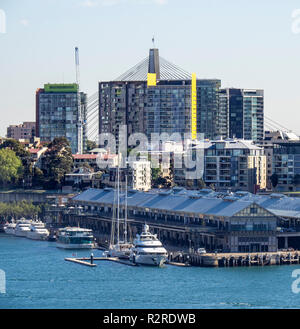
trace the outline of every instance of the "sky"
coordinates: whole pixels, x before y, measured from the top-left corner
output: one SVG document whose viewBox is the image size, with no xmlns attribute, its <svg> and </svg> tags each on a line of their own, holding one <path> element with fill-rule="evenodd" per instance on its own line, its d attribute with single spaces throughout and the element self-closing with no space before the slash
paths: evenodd
<svg viewBox="0 0 300 329">
<path fill-rule="evenodd" d="M 80 62 L 80 76 L 81 90 L 91 95 L 97 91 L 98 81 L 113 80 L 138 62 L 147 57 L 153 35 L 161 56 L 189 72 L 195 72 L 198 78 L 221 78 L 222 87 L 249 88 L 265 89 L 265 115 L 300 135 L 300 0 L 290 0 L 111 0 L 0 0 L 0 136 L 5 136 L 7 125 L 35 120 L 35 93 L 37 88 L 42 88 L 45 83 L 75 82 L 74 48 L 79 46 Z"/>
</svg>

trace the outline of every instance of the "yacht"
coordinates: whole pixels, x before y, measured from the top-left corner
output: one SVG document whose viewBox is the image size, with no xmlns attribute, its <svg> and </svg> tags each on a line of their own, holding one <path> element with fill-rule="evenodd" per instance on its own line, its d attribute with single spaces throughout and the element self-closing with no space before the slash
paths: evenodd
<svg viewBox="0 0 300 329">
<path fill-rule="evenodd" d="M 4 225 L 4 232 L 7 234 L 14 235 L 15 233 L 15 228 L 17 224 L 15 223 L 8 223 Z"/>
<path fill-rule="evenodd" d="M 128 241 L 128 235 L 127 206 L 127 175 L 125 175 L 125 195 L 123 196 L 124 202 L 124 218 L 120 219 L 120 201 L 121 197 L 120 190 L 120 171 L 118 165 L 117 172 L 117 179 L 115 182 L 114 200 L 112 222 L 111 235 L 110 244 L 108 250 L 104 253 L 109 257 L 116 257 L 120 258 L 129 259 L 131 251 L 133 244 Z M 122 228 L 123 230 L 122 234 L 120 234 Z"/>
<path fill-rule="evenodd" d="M 94 248 L 94 237 L 92 233 L 92 231 L 93 230 L 76 227 L 65 227 L 67 228 L 58 229 L 56 246 L 59 248 L 68 249 L 89 249 Z"/>
<path fill-rule="evenodd" d="M 15 228 L 14 233 L 15 235 L 21 237 L 25 237 L 27 236 L 27 232 L 30 231 L 31 222 L 32 222 L 31 220 L 21 219 L 22 220 L 18 220 Z"/>
<path fill-rule="evenodd" d="M 156 234 L 151 234 L 149 231 L 149 227 L 146 223 L 141 234 L 137 234 L 136 238 L 133 243 L 134 246 L 131 250 L 130 260 L 137 264 L 145 265 L 162 266 L 167 260 L 168 255 L 166 250 L 158 239 Z"/>
<path fill-rule="evenodd" d="M 46 240 L 49 236 L 50 233 L 49 232 L 47 228 L 46 230 L 45 224 L 41 221 L 34 221 L 36 222 L 32 222 L 30 226 L 30 231 L 27 232 L 27 238 L 37 240 Z"/>
</svg>

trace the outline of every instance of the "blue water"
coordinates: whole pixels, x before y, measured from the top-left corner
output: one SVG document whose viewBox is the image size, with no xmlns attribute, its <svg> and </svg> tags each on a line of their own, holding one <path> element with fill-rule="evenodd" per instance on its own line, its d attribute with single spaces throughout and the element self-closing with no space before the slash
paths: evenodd
<svg viewBox="0 0 300 329">
<path fill-rule="evenodd" d="M 0 268 L 6 272 L 6 294 L 0 293 L 0 308 L 300 308 L 300 294 L 292 293 L 291 286 L 293 281 L 292 272 L 300 266 L 279 266 L 243 268 L 200 268 L 194 267 L 186 268 L 167 266 L 163 268 L 141 267 L 132 267 L 110 262 L 97 262 L 98 266 L 93 268 L 83 266 L 64 261 L 64 257 L 72 257 L 73 251 L 67 251 L 56 248 L 53 242 L 34 241 L 0 234 Z M 77 256 L 89 256 L 89 251 L 79 251 Z M 100 256 L 101 251 L 94 251 L 94 256 Z"/>
</svg>

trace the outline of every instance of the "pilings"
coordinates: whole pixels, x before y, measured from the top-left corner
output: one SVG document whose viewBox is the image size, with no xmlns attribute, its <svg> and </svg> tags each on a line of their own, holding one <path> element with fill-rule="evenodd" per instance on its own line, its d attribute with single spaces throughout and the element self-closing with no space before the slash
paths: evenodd
<svg viewBox="0 0 300 329">
<path fill-rule="evenodd" d="M 175 255 L 172 255 L 172 261 L 176 261 L 180 263 L 187 263 L 192 266 L 207 267 L 221 267 L 254 266 L 282 265 L 295 264 L 300 264 L 300 252 L 296 251 L 291 252 L 276 252 L 254 253 L 226 253 L 204 254 L 185 254 L 179 253 Z"/>
</svg>

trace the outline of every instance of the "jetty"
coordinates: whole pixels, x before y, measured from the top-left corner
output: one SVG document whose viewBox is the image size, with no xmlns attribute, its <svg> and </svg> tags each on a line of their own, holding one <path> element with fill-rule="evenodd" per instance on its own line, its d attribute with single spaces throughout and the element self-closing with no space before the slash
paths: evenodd
<svg viewBox="0 0 300 329">
<path fill-rule="evenodd" d="M 95 267 L 98 265 L 93 263 L 95 262 L 93 261 L 110 261 L 129 266 L 136 266 L 138 265 L 134 263 L 129 260 L 116 257 L 93 257 L 91 262 L 91 257 L 83 257 L 79 258 L 73 257 L 71 258 L 65 258 L 65 261 L 71 262 L 82 265 L 91 267 Z M 189 267 L 192 265 L 188 263 L 177 262 L 169 261 L 165 264 L 168 265 L 183 267 Z"/>
<path fill-rule="evenodd" d="M 207 253 L 203 254 L 189 253 L 179 253 L 172 257 L 172 262 L 183 263 L 187 263 L 192 266 L 205 267 L 224 267 L 247 266 L 259 266 L 282 265 L 287 265 L 300 264 L 300 251 L 280 251 L 276 252 L 269 252 L 247 253 Z"/>
<path fill-rule="evenodd" d="M 136 266 L 136 264 L 126 259 L 116 258 L 118 257 L 93 257 L 93 261 L 109 261 L 118 263 L 130 266 Z M 65 258 L 65 261 L 67 261 L 75 263 L 82 265 L 93 267 L 95 267 L 98 265 L 91 262 L 91 257 L 83 257 L 81 258 Z"/>
</svg>

